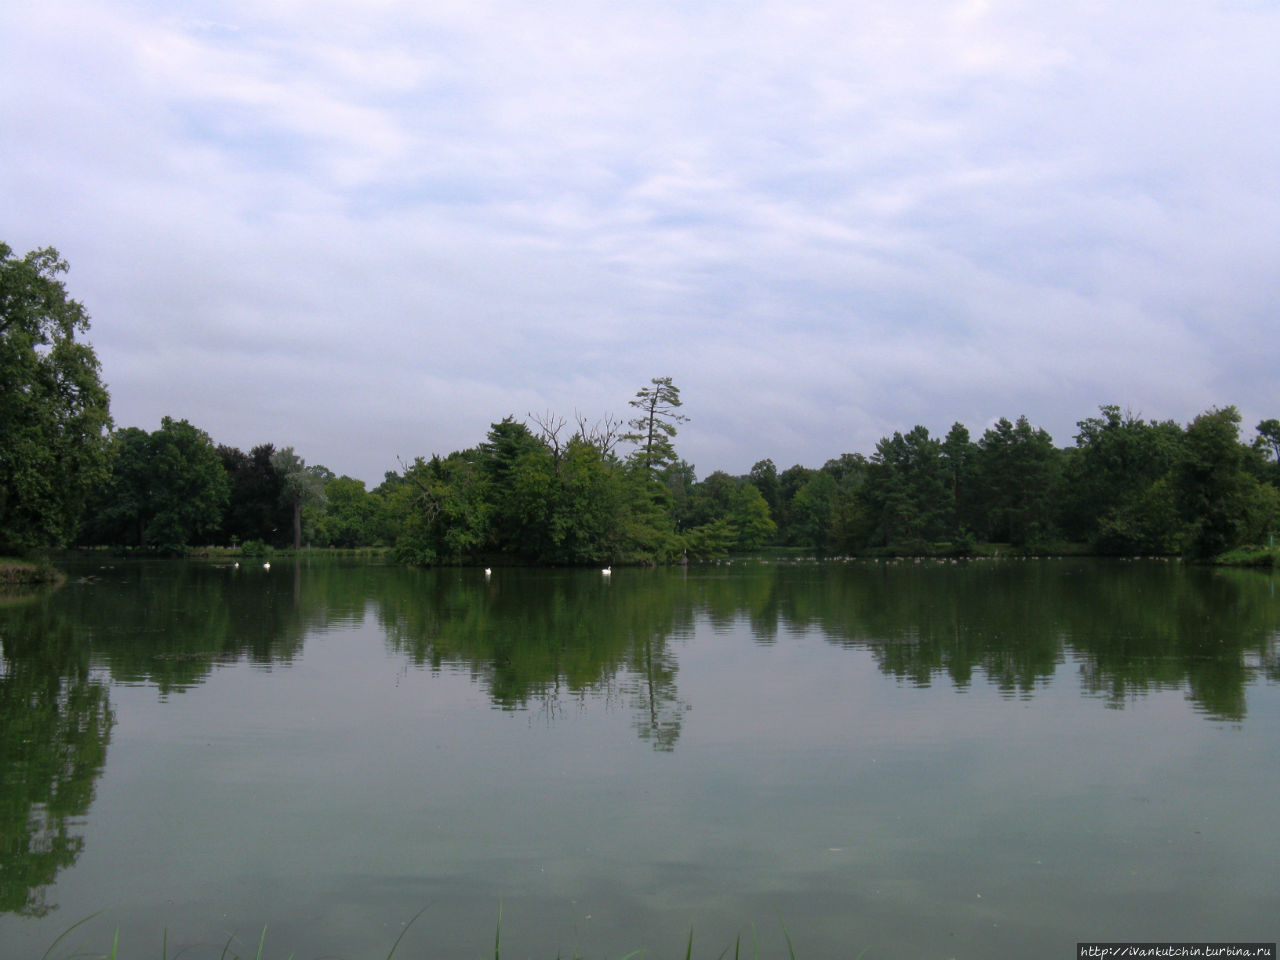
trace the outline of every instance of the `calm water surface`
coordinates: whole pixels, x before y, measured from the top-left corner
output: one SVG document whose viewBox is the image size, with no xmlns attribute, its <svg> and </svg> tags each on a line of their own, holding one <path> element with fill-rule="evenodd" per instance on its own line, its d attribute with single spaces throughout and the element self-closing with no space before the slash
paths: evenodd
<svg viewBox="0 0 1280 960">
<path fill-rule="evenodd" d="M 1280 932 L 1280 609 L 1274 575 L 1154 562 L 1006 561 L 959 563 L 740 565 L 645 571 L 429 571 L 323 562 L 233 567 L 191 563 L 86 564 L 53 594 L 0 598 L 0 957 L 40 957 L 61 931 L 94 912 L 53 953 L 105 952 L 118 929 L 122 958 L 173 956 L 218 958 L 225 944 L 252 957 L 265 925 L 268 957 L 385 957 L 406 922 L 425 906 L 396 957 L 491 957 L 500 909 L 504 957 L 682 956 L 692 927 L 695 956 L 712 957 L 756 931 L 762 956 L 786 956 L 783 922 L 801 958 L 855 957 L 1069 958 L 1077 940 L 1275 941 Z"/>
</svg>

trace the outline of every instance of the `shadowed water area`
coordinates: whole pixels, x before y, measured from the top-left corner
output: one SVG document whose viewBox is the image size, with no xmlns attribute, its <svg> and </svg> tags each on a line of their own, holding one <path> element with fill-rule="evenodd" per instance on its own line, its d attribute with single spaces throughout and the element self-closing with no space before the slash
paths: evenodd
<svg viewBox="0 0 1280 960">
<path fill-rule="evenodd" d="M 253 955 L 265 925 L 267 957 L 385 957 L 406 923 L 425 906 L 396 957 L 491 957 L 500 908 L 504 957 L 683 956 L 691 927 L 696 958 L 758 937 L 761 956 L 786 956 L 784 925 L 799 957 L 982 957 L 1072 956 L 1076 941 L 1275 941 L 1280 890 L 1280 608 L 1274 575 L 1159 562 L 1015 561 L 745 564 L 658 570 L 417 570 L 326 561 L 248 565 L 103 561 L 75 566 L 61 590 L 0 596 L 0 955 L 39 958 L 62 931 L 98 910 L 51 954 L 106 953 L 118 929 L 122 957 L 186 956 Z"/>
</svg>

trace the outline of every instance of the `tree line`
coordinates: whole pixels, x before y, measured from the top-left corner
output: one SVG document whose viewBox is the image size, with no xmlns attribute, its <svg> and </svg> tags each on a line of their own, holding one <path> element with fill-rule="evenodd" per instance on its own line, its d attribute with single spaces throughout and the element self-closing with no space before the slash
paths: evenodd
<svg viewBox="0 0 1280 960">
<path fill-rule="evenodd" d="M 1241 416 L 1235 407 L 1208 410 L 1183 427 L 1172 421 L 1146 421 L 1113 405 L 1103 405 L 1098 414 L 1079 421 L 1074 446 L 1057 448 L 1048 433 L 1023 418 L 998 420 L 975 441 L 964 424 L 955 423 L 944 437 L 933 437 L 923 425 L 879 440 L 871 457 L 847 453 L 815 470 L 797 466 L 779 474 L 770 460 L 758 462 L 745 480 L 761 491 L 779 528 L 778 542 L 836 552 L 929 552 L 941 546 L 962 554 L 979 542 L 1007 543 L 1025 550 L 1044 550 L 1063 543 L 1082 544 L 1102 554 L 1183 554 L 1204 559 L 1243 545 L 1266 543 L 1280 522 L 1280 420 L 1260 422 L 1253 444 L 1240 439 Z"/>
<path fill-rule="evenodd" d="M 247 452 L 219 444 L 185 421 L 165 420 L 153 434 L 132 427 L 112 433 L 110 478 L 89 501 L 77 542 L 175 550 L 198 544 L 390 548 L 400 561 L 420 565 L 495 562 L 534 564 L 667 563 L 784 546 L 825 554 L 971 552 L 981 543 L 1001 543 L 1032 552 L 1070 542 L 1100 553 L 1213 556 L 1244 544 L 1264 544 L 1280 523 L 1280 421 L 1263 421 L 1252 444 L 1240 441 L 1240 414 L 1232 407 L 1207 411 L 1186 425 L 1147 421 L 1109 405 L 1079 423 L 1074 445 L 1062 449 L 1024 417 L 999 420 L 976 439 L 958 422 L 941 438 L 921 426 L 882 438 L 871 455 L 845 454 L 817 468 L 796 465 L 779 472 L 771 460 L 761 460 L 743 477 L 717 471 L 702 479 L 673 448 L 680 390 L 667 378 L 658 378 L 637 393 L 628 432 L 617 421 L 572 425 L 551 415 L 493 422 L 483 442 L 464 450 L 414 459 L 370 491 L 362 481 L 307 464 L 290 449 L 264 444 Z"/>
<path fill-rule="evenodd" d="M 631 419 L 573 420 L 549 413 L 497 421 L 474 447 L 402 463 L 375 487 L 306 462 L 290 447 L 264 443 L 247 452 L 220 444 L 192 423 L 165 417 L 157 430 L 111 429 L 108 397 L 92 347 L 76 337 L 88 328 L 88 316 L 59 280 L 68 267 L 52 249 L 17 257 L 0 243 L 0 552 L 19 553 L 74 543 L 177 551 L 195 546 L 388 548 L 406 564 L 513 562 L 533 564 L 667 563 L 781 546 L 831 554 L 878 552 L 970 552 L 980 543 L 1005 543 L 1030 551 L 1069 541 L 1103 553 L 1179 553 L 1201 558 L 1270 539 L 1280 521 L 1280 420 L 1263 420 L 1250 444 L 1240 438 L 1241 417 L 1234 407 L 1207 410 L 1188 424 L 1147 421 L 1110 404 L 1079 422 L 1073 445 L 1061 448 L 1024 417 L 998 420 L 976 439 L 958 422 L 941 438 L 921 426 L 880 439 L 871 455 L 848 452 L 816 468 L 796 465 L 780 472 L 770 458 L 758 461 L 744 477 L 717 471 L 700 480 L 674 442 L 685 418 L 678 388 L 669 377 L 654 378 L 630 400 Z"/>
</svg>

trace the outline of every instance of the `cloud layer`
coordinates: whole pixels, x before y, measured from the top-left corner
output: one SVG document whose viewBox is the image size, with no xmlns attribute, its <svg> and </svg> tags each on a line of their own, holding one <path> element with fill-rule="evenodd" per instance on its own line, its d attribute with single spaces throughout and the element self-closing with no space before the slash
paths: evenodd
<svg viewBox="0 0 1280 960">
<path fill-rule="evenodd" d="M 190 419 L 223 443 L 294 445 L 306 459 L 375 483 L 398 459 L 470 446 L 507 413 L 626 414 L 626 401 L 653 376 L 674 376 L 690 416 L 677 447 L 700 471 L 745 472 L 757 458 L 812 466 L 919 422 L 940 433 L 958 419 L 978 435 L 994 418 L 1024 413 L 1066 445 L 1078 420 L 1111 401 L 1148 417 L 1185 421 L 1212 405 L 1238 404 L 1248 425 L 1274 415 L 1280 234 L 1280 8 L 1265 0 L 1117 4 L 924 1 L 892 7 L 870 3 L 344 2 L 189 3 L 51 0 L 0 11 L 0 124 L 7 144 L 0 172 L 1 239 L 18 250 L 53 244 L 71 261 L 70 289 L 89 308 L 117 423 L 154 428 L 163 414 Z"/>
</svg>

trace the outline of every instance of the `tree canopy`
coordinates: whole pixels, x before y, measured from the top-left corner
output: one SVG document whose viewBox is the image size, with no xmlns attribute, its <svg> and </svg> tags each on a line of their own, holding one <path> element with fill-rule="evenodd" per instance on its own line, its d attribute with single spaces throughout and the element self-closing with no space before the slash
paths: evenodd
<svg viewBox="0 0 1280 960">
<path fill-rule="evenodd" d="M 687 422 L 689 418 L 677 412 L 682 405 L 679 388 L 675 386 L 671 377 L 652 378 L 650 386 L 640 389 L 629 405 L 638 410 L 639 414 L 628 422 L 631 430 L 621 438 L 638 444 L 634 460 L 652 474 L 670 465 L 675 459 L 674 440 L 678 424 Z"/>
<path fill-rule="evenodd" d="M 112 432 L 92 350 L 73 338 L 88 320 L 56 278 L 66 268 L 53 251 L 38 251 L 18 261 L 0 246 L 0 364 L 7 378 L 0 383 L 0 546 L 27 548 L 66 542 L 92 489 L 78 537 L 80 543 L 173 550 L 195 545 L 387 547 L 404 563 L 656 564 L 779 547 L 834 553 L 969 552 L 982 540 L 1030 552 L 1068 541 L 1099 553 L 1156 553 L 1208 557 L 1271 538 L 1280 524 L 1280 420 L 1262 420 L 1251 443 L 1242 442 L 1236 408 L 1210 409 L 1186 425 L 1143 420 L 1108 404 L 1079 422 L 1074 446 L 1060 448 L 1025 416 L 996 419 L 977 439 L 958 421 L 940 438 L 921 425 L 883 437 L 869 456 L 846 452 L 816 467 L 797 464 L 780 471 L 772 459 L 758 459 L 746 476 L 714 471 L 704 478 L 676 450 L 677 426 L 689 421 L 672 377 L 655 377 L 628 402 L 637 414 L 625 423 L 608 414 L 593 425 L 548 413 L 496 420 L 475 447 L 417 457 L 370 491 L 362 482 L 305 462 L 291 447 L 262 443 L 248 453 L 215 443 L 194 424 L 166 417 L 153 433 L 133 426 Z"/>
<path fill-rule="evenodd" d="M 39 249 L 17 259 L 7 245 L 0 243 L 0 551 L 17 552 L 60 546 L 72 538 L 89 494 L 106 479 L 109 420 L 109 395 L 99 376 L 99 364 L 91 345 L 76 338 L 89 329 L 89 316 L 81 304 L 69 297 L 60 278 L 69 268 L 54 248 Z"/>
</svg>

